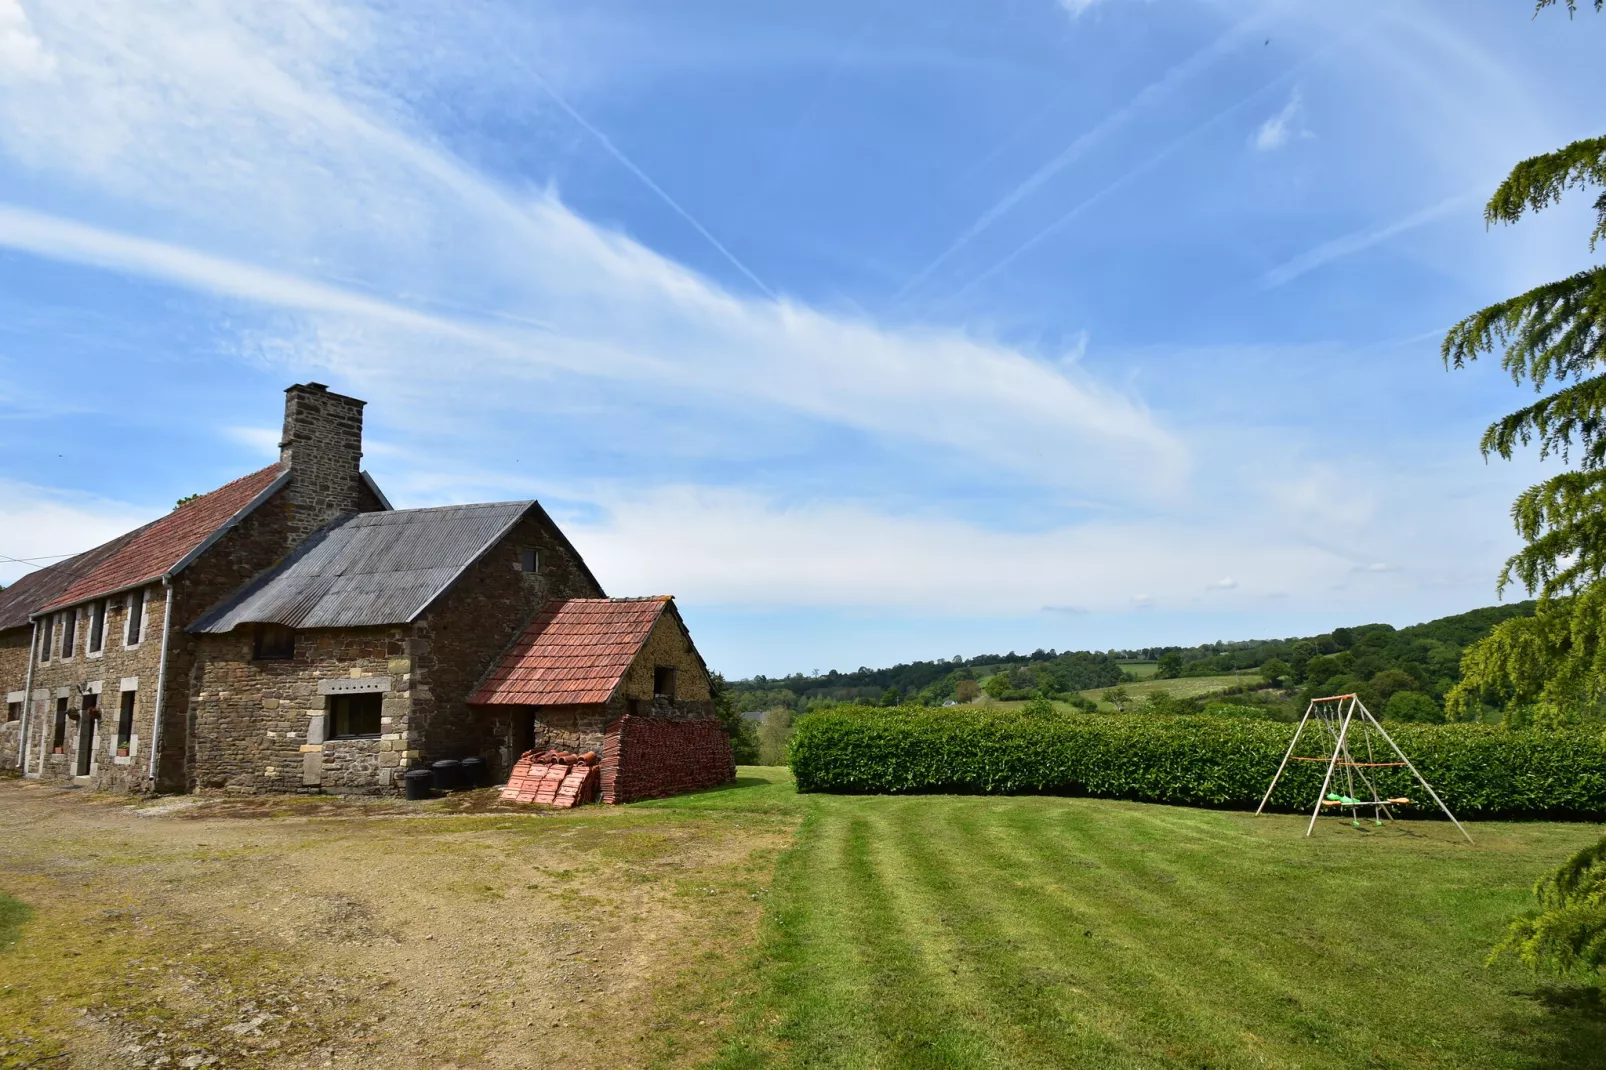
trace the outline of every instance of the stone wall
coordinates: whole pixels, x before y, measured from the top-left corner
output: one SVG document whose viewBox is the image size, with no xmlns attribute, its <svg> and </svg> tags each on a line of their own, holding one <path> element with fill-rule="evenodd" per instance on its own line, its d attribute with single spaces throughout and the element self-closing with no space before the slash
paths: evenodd
<svg viewBox="0 0 1606 1070">
<path fill-rule="evenodd" d="M 0 631 L 0 699 L 6 703 L 0 706 L 0 771 L 19 769 L 19 743 L 23 720 L 20 716 L 15 720 L 7 720 L 11 701 L 26 702 L 25 690 L 32 632 L 31 626 Z"/>
<path fill-rule="evenodd" d="M 195 783 L 198 790 L 367 794 L 390 791 L 397 782 L 397 770 L 421 756 L 411 745 L 410 714 L 413 680 L 404 655 L 411 629 L 406 625 L 358 629 L 320 629 L 297 631 L 294 657 L 282 660 L 253 660 L 254 629 L 244 626 L 228 634 L 200 636 L 189 686 L 194 694 Z M 328 717 L 330 692 L 381 692 L 381 738 L 334 740 Z"/>
<path fill-rule="evenodd" d="M 424 679 L 430 706 L 418 712 L 415 722 L 423 752 L 429 759 L 483 756 L 504 774 L 512 765 L 502 754 L 504 737 L 483 713 L 468 709 L 467 700 L 529 622 L 552 599 L 602 596 L 602 591 L 552 522 L 537 506 L 495 546 L 485 554 L 420 618 L 424 627 L 409 653 Z M 538 570 L 532 574 L 521 569 L 522 554 L 529 549 L 538 554 Z"/>
<path fill-rule="evenodd" d="M 595 584 L 545 515 L 536 509 L 466 571 L 451 588 L 412 625 L 297 631 L 295 658 L 279 661 L 252 661 L 253 629 L 241 628 L 226 636 L 201 636 L 187 674 L 186 691 L 195 695 L 193 764 L 195 785 L 204 790 L 386 793 L 400 790 L 399 771 L 442 758 L 501 757 L 496 727 L 467 707 L 466 698 L 531 617 L 552 597 L 597 596 Z M 342 678 L 386 684 L 381 740 L 327 740 L 318 732 L 328 707 L 319 685 Z M 522 551 L 537 550 L 541 567 L 534 574 L 521 570 Z"/>
<path fill-rule="evenodd" d="M 642 713 L 656 713 L 663 716 L 700 717 L 711 715 L 711 683 L 706 669 L 677 613 L 667 608 L 655 624 L 627 672 L 619 690 L 628 701 L 638 704 L 635 708 Z M 653 706 L 655 670 L 659 665 L 678 669 L 674 701 L 667 705 L 660 701 L 653 710 L 645 707 Z"/>
<path fill-rule="evenodd" d="M 716 719 L 677 720 L 660 717 L 626 715 L 607 725 L 601 772 L 601 798 L 606 803 L 624 803 L 650 798 L 663 797 L 731 782 L 736 778 L 730 739 Z"/>
<path fill-rule="evenodd" d="M 97 655 L 88 653 L 89 613 L 94 603 L 80 605 L 72 656 L 62 658 L 59 624 L 53 629 L 50 661 L 39 662 L 37 647 L 33 647 L 33 691 L 28 719 L 25 762 L 27 771 L 49 781 L 76 781 L 104 790 L 148 791 L 149 748 L 155 721 L 157 685 L 165 610 L 165 590 L 158 584 L 108 598 L 103 648 Z M 85 692 L 97 693 L 98 715 L 94 719 L 89 775 L 77 776 L 80 735 L 86 729 L 83 711 Z M 126 754 L 118 754 L 116 744 L 122 691 L 135 692 L 132 734 Z M 125 643 L 128 594 L 144 597 L 144 624 L 140 641 L 131 647 Z M 66 730 L 59 754 L 52 749 L 56 708 L 60 698 L 67 698 Z"/>
</svg>

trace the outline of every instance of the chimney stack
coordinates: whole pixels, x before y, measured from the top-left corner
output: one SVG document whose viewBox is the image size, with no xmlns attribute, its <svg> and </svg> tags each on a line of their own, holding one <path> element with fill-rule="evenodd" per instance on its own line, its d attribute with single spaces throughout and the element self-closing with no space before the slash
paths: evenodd
<svg viewBox="0 0 1606 1070">
<path fill-rule="evenodd" d="M 292 546 L 340 515 L 359 512 L 360 465 L 362 454 L 362 421 L 365 402 L 329 391 L 322 383 L 297 384 L 287 389 L 281 449 L 281 463 L 292 473 L 286 492 Z"/>
</svg>

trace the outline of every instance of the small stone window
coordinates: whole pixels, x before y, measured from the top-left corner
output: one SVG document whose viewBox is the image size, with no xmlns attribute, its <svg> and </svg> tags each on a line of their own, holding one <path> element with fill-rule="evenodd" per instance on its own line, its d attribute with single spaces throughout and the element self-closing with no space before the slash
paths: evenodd
<svg viewBox="0 0 1606 1070">
<path fill-rule="evenodd" d="M 294 658 L 295 646 L 295 630 L 280 624 L 264 623 L 256 625 L 253 650 L 253 657 L 257 660 L 287 660 Z"/>
<path fill-rule="evenodd" d="M 520 551 L 520 571 L 527 573 L 539 573 L 539 555 L 538 551 L 530 549 Z"/>
<path fill-rule="evenodd" d="M 48 616 L 37 622 L 40 630 L 39 660 L 41 664 L 48 663 L 50 659 L 53 631 L 54 616 Z"/>
<path fill-rule="evenodd" d="M 107 604 L 105 600 L 100 600 L 92 604 L 90 612 L 90 624 L 86 652 L 91 654 L 102 652 L 104 645 L 104 638 L 107 609 Z"/>
<path fill-rule="evenodd" d="M 116 742 L 116 756 L 128 757 L 134 720 L 134 713 L 137 691 L 129 690 L 121 692 Z"/>
<path fill-rule="evenodd" d="M 143 633 L 145 600 L 146 594 L 145 590 L 136 590 L 129 593 L 127 597 L 127 616 L 124 639 L 124 645 L 129 647 L 136 646 L 141 642 Z"/>
<path fill-rule="evenodd" d="M 675 667 L 665 666 L 654 666 L 653 698 L 663 698 L 673 701 L 676 696 L 676 687 L 678 671 Z"/>
<path fill-rule="evenodd" d="M 23 705 L 23 702 L 7 702 L 6 722 L 13 722 L 20 719 Z"/>
<path fill-rule="evenodd" d="M 378 738 L 380 734 L 383 694 L 379 692 L 354 693 L 329 696 L 330 739 L 342 739 Z"/>
<path fill-rule="evenodd" d="M 61 658 L 66 659 L 73 658 L 76 639 L 77 609 L 68 609 L 62 615 L 61 644 Z"/>
</svg>

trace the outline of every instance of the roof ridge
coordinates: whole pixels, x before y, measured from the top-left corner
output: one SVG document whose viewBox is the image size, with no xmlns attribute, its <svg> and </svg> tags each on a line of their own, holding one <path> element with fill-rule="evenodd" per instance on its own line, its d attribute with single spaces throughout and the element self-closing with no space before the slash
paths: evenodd
<svg viewBox="0 0 1606 1070">
<path fill-rule="evenodd" d="M 82 574 L 29 611 L 30 615 L 51 611 L 149 583 L 183 565 L 264 498 L 273 485 L 287 476 L 288 469 L 278 461 L 236 478 L 84 553 L 107 552 Z"/>
<path fill-rule="evenodd" d="M 464 503 L 385 510 L 354 514 L 357 518 L 370 519 L 376 522 L 389 518 L 405 517 L 412 515 L 450 510 L 497 508 L 516 506 L 526 508 L 537 503 L 537 499 L 513 499 L 504 501 Z"/>
</svg>

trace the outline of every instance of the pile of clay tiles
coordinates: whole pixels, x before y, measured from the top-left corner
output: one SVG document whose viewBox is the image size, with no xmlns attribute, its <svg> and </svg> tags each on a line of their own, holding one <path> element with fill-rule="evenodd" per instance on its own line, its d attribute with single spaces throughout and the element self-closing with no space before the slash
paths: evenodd
<svg viewBox="0 0 1606 1070">
<path fill-rule="evenodd" d="M 517 762 L 501 795 L 501 800 L 525 803 L 536 803 L 565 808 L 596 800 L 599 781 L 599 759 L 595 752 L 577 753 L 550 751 L 527 751 Z"/>
</svg>

